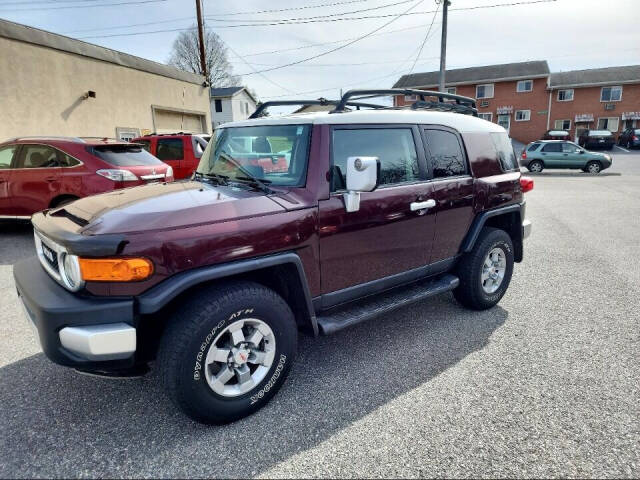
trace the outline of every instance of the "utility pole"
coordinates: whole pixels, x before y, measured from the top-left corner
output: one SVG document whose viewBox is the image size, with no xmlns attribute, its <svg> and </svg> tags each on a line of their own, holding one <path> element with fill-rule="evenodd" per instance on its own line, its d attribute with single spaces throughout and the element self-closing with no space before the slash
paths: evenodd
<svg viewBox="0 0 640 480">
<path fill-rule="evenodd" d="M 439 83 L 439 92 L 445 92 L 445 82 L 446 60 L 446 50 L 447 32 L 447 28 L 448 8 L 451 2 L 448 0 L 440 0 L 443 5 L 442 29 L 441 44 L 440 66 Z"/>
<path fill-rule="evenodd" d="M 200 54 L 201 70 L 201 74 L 207 78 L 207 72 L 205 50 L 203 24 L 201 4 L 201 0 L 196 0 L 196 6 L 198 27 L 199 45 Z"/>
</svg>

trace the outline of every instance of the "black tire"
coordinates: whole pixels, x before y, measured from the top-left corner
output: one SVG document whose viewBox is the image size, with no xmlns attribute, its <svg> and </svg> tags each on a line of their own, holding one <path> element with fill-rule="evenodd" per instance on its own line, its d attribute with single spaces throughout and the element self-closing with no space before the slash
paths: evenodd
<svg viewBox="0 0 640 480">
<path fill-rule="evenodd" d="M 287 303 L 275 292 L 259 284 L 250 282 L 234 282 L 223 285 L 217 284 L 199 289 L 176 309 L 161 340 L 158 355 L 158 365 L 161 370 L 162 383 L 175 405 L 192 418 L 203 423 L 220 424 L 237 420 L 253 413 L 265 405 L 277 392 L 285 381 L 296 355 L 297 343 L 297 326 L 292 312 Z M 216 337 L 230 325 L 240 320 L 249 318 L 261 320 L 271 328 L 275 339 L 275 356 L 268 372 L 252 389 L 240 395 L 231 397 L 220 395 L 210 387 L 205 375 L 205 358 Z"/>
<path fill-rule="evenodd" d="M 538 173 L 543 171 L 544 169 L 544 165 L 542 161 L 538 160 L 534 160 L 529 163 L 527 167 L 530 172 L 536 172 Z M 539 166 L 539 170 L 535 168 L 533 168 L 534 165 Z"/>
<path fill-rule="evenodd" d="M 484 227 L 476 241 L 472 251 L 464 255 L 455 268 L 461 284 L 453 291 L 454 296 L 463 306 L 476 310 L 484 310 L 492 307 L 498 303 L 505 293 L 509 285 L 513 271 L 514 259 L 512 238 L 503 230 L 489 227 Z M 503 278 L 497 290 L 488 294 L 483 288 L 482 281 L 483 266 L 488 255 L 494 248 L 501 249 L 505 257 L 506 264 Z"/>
<path fill-rule="evenodd" d="M 589 162 L 588 162 L 585 168 L 588 173 L 595 174 L 599 174 L 602 169 L 600 162 L 596 161 L 591 161 Z"/>
</svg>

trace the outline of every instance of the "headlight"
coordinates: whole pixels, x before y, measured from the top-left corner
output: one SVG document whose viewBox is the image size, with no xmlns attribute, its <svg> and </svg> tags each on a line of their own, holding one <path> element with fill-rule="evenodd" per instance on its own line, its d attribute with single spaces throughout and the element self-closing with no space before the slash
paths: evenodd
<svg viewBox="0 0 640 480">
<path fill-rule="evenodd" d="M 172 178 L 173 178 L 173 170 L 171 166 L 168 166 L 168 167 L 165 174 L 165 179 Z"/>
<path fill-rule="evenodd" d="M 127 170 L 115 169 L 103 169 L 95 171 L 97 174 L 109 179 L 113 181 L 123 182 L 130 181 L 137 181 L 139 180 L 137 176 L 131 172 Z"/>
<path fill-rule="evenodd" d="M 69 290 L 76 291 L 83 287 L 84 283 L 81 273 L 78 258 L 77 256 L 66 253 L 61 253 L 62 261 L 60 267 L 60 272 L 62 281 Z"/>
</svg>

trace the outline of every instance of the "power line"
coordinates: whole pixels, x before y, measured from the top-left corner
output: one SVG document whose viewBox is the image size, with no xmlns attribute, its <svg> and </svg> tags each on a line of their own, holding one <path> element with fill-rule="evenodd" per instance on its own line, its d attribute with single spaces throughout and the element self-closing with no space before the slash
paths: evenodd
<svg viewBox="0 0 640 480">
<path fill-rule="evenodd" d="M 347 1 L 343 1 L 330 3 L 310 5 L 298 7 L 294 7 L 278 9 L 262 10 L 258 11 L 244 12 L 222 13 L 216 16 L 229 16 L 249 14 L 275 13 L 279 12 L 288 11 L 308 9 L 319 8 L 327 6 L 336 6 L 348 4 L 367 2 L 369 0 L 349 0 Z"/>
<path fill-rule="evenodd" d="M 439 3 L 434 14 L 430 25 L 420 46 L 418 54 L 416 56 L 409 72 L 410 73 L 412 72 L 415 66 L 417 61 L 421 54 L 426 41 L 429 36 L 439 9 L 440 4 Z M 445 0 L 446 3 L 447 0 Z"/>
<path fill-rule="evenodd" d="M 266 76 L 262 73 L 257 71 L 254 67 L 241 56 L 231 47 L 227 44 L 227 48 L 237 57 L 248 66 L 257 74 L 265 80 L 270 83 L 276 86 L 285 91 L 295 95 L 296 93 L 280 84 L 272 80 Z"/>
<path fill-rule="evenodd" d="M 133 5 L 155 3 L 165 2 L 169 0 L 137 0 L 133 1 L 128 1 L 117 3 L 100 4 L 84 5 L 82 7 L 77 5 L 57 6 L 53 7 L 42 7 L 28 8 L 5 10 L 1 10 L 4 11 L 16 12 L 21 11 L 36 11 L 70 9 L 86 8 L 103 7 L 107 7 L 127 5 Z"/>
</svg>

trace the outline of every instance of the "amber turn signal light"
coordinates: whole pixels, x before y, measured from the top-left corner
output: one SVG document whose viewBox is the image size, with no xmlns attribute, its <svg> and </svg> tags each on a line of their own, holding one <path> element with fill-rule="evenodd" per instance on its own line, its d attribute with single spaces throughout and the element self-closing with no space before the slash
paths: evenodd
<svg viewBox="0 0 640 480">
<path fill-rule="evenodd" d="M 110 282 L 128 282 L 144 280 L 153 274 L 153 265 L 149 260 L 141 258 L 113 258 L 101 259 L 79 258 L 80 269 L 83 280 L 87 281 Z"/>
</svg>

